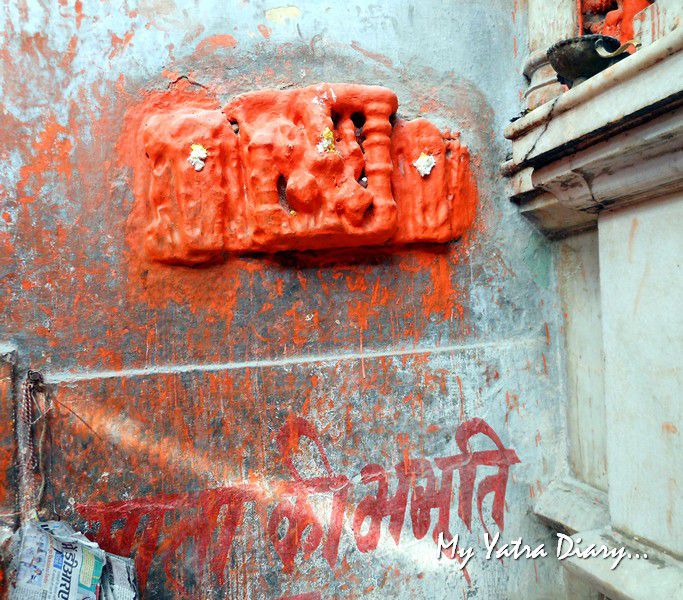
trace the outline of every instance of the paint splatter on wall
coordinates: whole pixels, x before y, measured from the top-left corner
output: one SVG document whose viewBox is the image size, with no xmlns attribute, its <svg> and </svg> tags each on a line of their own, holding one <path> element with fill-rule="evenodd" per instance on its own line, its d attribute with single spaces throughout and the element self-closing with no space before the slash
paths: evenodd
<svg viewBox="0 0 683 600">
<path fill-rule="evenodd" d="M 98 537 L 104 526 L 83 507 L 147 501 L 181 503 L 183 510 L 167 511 L 154 543 L 143 544 L 150 517 L 111 523 L 112 545 L 128 539 L 137 561 L 147 565 L 146 598 L 197 597 L 198 591 L 210 598 L 341 597 L 534 597 L 557 587 L 558 573 L 552 564 L 472 562 L 465 577 L 449 563 L 437 561 L 432 535 L 438 512 L 429 510 L 431 529 L 420 539 L 427 515 L 412 520 L 410 496 L 398 545 L 385 518 L 375 551 L 364 553 L 355 542 L 352 511 L 342 511 L 338 553 L 332 567 L 313 537 L 286 565 L 268 534 L 269 511 L 286 499 L 277 493 L 291 478 L 278 447 L 277 433 L 294 417 L 312 424 L 334 474 L 349 478 L 350 507 L 376 492 L 378 483 L 362 482 L 363 468 L 375 464 L 390 472 L 389 495 L 396 492 L 398 464 L 435 468 L 434 459 L 459 455 L 456 433 L 464 423 L 481 418 L 520 461 L 510 466 L 504 509 L 505 535 L 543 537 L 546 531 L 529 516 L 530 497 L 551 479 L 562 452 L 558 422 L 563 395 L 557 357 L 560 337 L 554 281 L 526 263 L 526 247 L 547 258 L 551 252 L 507 202 L 497 166 L 504 159 L 501 126 L 517 109 L 519 61 L 512 45 L 524 32 L 523 10 L 510 19 L 508 2 L 463 3 L 456 14 L 441 2 L 428 0 L 420 10 L 405 1 L 378 8 L 305 2 L 266 9 L 240 2 L 113 2 L 92 4 L 68 1 L 55 4 L 9 3 L 3 8 L 1 142 L 0 279 L 1 341 L 16 345 L 22 367 L 40 368 L 56 390 L 46 505 Z M 470 149 L 479 197 L 477 217 L 458 242 L 396 249 L 383 247 L 240 256 L 196 267 L 161 264 L 142 257 L 128 219 L 135 207 L 134 172 L 119 159 L 127 112 L 152 96 L 180 92 L 215 98 L 219 108 L 238 95 L 264 89 L 299 89 L 325 81 L 381 85 L 395 91 L 399 105 L 397 129 L 426 118 L 439 129 L 463 132 L 441 141 L 455 153 L 461 143 Z M 248 502 L 218 575 L 211 568 L 215 539 L 188 541 L 176 548 L 167 532 L 198 521 L 221 491 L 237 487 L 269 493 L 277 502 Z M 498 526 L 490 493 L 468 529 L 452 498 L 450 527 L 473 542 Z M 326 474 L 326 466 L 309 437 L 299 441 L 300 472 Z M 323 493 L 309 503 L 315 516 L 330 514 L 333 498 Z M 396 160 L 413 170 L 406 139 L 390 148 Z M 195 155 L 201 173 L 212 174 L 212 147 Z M 215 535 L 228 531 L 236 512 L 222 508 Z M 474 480 L 476 490 L 497 468 L 483 465 Z M 494 21 L 501 29 L 494 39 L 480 32 Z M 452 489 L 456 495 L 463 484 L 455 474 Z M 414 204 L 433 201 L 430 190 Z"/>
</svg>

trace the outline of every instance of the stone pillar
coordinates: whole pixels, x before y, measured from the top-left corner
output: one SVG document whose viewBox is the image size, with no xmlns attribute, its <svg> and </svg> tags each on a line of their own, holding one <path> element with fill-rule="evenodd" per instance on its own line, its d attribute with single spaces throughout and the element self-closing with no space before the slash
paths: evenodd
<svg viewBox="0 0 683 600">
<path fill-rule="evenodd" d="M 577 0 L 558 0 L 551 2 L 544 0 L 529 0 L 528 15 L 528 35 L 529 53 L 524 64 L 524 74 L 530 83 L 525 93 L 525 108 L 531 110 L 556 97 L 564 90 L 564 86 L 557 81 L 555 72 L 548 62 L 546 55 L 547 49 L 558 41 L 578 35 L 578 19 Z"/>
<path fill-rule="evenodd" d="M 680 307 L 683 300 L 683 237 L 680 232 L 683 221 L 683 194 L 679 193 L 666 200 L 626 208 L 599 217 L 599 248 L 605 370 L 609 504 L 612 524 L 615 529 L 649 542 L 678 556 L 683 555 L 683 413 L 681 397 L 683 386 L 683 312 Z"/>
</svg>

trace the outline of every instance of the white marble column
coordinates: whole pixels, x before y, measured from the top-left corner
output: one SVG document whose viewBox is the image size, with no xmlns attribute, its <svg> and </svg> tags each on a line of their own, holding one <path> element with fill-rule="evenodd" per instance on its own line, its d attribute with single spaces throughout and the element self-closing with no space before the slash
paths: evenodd
<svg viewBox="0 0 683 600">
<path fill-rule="evenodd" d="M 658 202 L 639 205 L 599 216 L 599 246 L 605 373 L 609 502 L 612 524 L 615 529 L 650 542 L 679 556 L 683 554 L 683 193 Z"/>
</svg>

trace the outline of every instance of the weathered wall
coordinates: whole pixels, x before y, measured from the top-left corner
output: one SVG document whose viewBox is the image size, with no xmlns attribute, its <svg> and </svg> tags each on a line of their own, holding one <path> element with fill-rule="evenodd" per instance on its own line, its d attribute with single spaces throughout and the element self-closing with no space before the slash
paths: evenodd
<svg viewBox="0 0 683 600">
<path fill-rule="evenodd" d="M 607 465 L 605 433 L 604 364 L 600 302 L 600 277 L 597 230 L 593 230 L 565 238 L 557 242 L 557 268 L 564 321 L 566 369 L 568 456 L 573 475 L 599 489 L 607 491 Z"/>
<path fill-rule="evenodd" d="M 148 578 L 146 597 L 274 598 L 310 592 L 315 597 L 386 597 L 557 598 L 558 572 L 554 561 L 472 560 L 466 577 L 448 561 L 438 561 L 431 535 L 438 513 L 432 509 L 429 533 L 419 540 L 410 514 L 419 505 L 414 488 L 398 544 L 384 525 L 377 549 L 366 554 L 353 525 L 354 507 L 377 486 L 361 482 L 360 470 L 371 462 L 407 474 L 420 460 L 459 454 L 454 432 L 467 420 L 482 418 L 516 454 L 504 500 L 505 540 L 521 536 L 531 545 L 547 541 L 548 534 L 529 514 L 530 503 L 565 461 L 562 421 L 564 390 L 559 367 L 559 306 L 549 244 L 508 205 L 498 167 L 505 155 L 500 130 L 518 109 L 525 6 L 511 0 L 349 3 L 201 2 L 142 1 L 136 2 L 10 2 L 3 8 L 1 213 L 0 340 L 16 345 L 23 365 L 42 370 L 55 387 L 47 505 L 97 534 L 97 503 L 118 511 L 109 548 L 133 552 Z M 472 155 L 480 195 L 475 226 L 459 241 L 447 246 L 241 257 L 201 269 L 139 262 L 127 238 L 127 219 L 133 205 L 130 174 L 116 148 L 127 110 L 148 90 L 172 87 L 188 80 L 224 102 L 236 94 L 266 87 L 298 87 L 324 81 L 381 84 L 397 92 L 401 114 L 459 130 Z M 304 418 L 315 427 L 334 473 L 350 479 L 348 509 L 334 509 L 341 525 L 337 562 L 324 558 L 324 541 L 290 563 L 266 525 L 274 507 L 291 495 L 286 482 L 293 480 L 275 436 L 294 418 Z M 217 504 L 224 503 L 217 532 L 231 531 L 230 518 L 239 512 L 234 493 L 244 490 L 245 516 L 229 546 L 223 532 L 209 535 L 204 563 L 200 532 Z M 471 534 L 456 512 L 463 475 L 456 473 L 450 529 L 480 549 L 484 532 L 474 498 Z M 325 473 L 319 448 L 306 441 L 294 446 L 300 471 Z M 327 533 L 332 502 L 330 490 L 311 501 Z M 485 526 L 495 531 L 493 493 L 482 504 Z M 482 435 L 471 442 L 472 450 L 495 450 Z M 479 467 L 477 485 L 497 467 Z"/>
</svg>

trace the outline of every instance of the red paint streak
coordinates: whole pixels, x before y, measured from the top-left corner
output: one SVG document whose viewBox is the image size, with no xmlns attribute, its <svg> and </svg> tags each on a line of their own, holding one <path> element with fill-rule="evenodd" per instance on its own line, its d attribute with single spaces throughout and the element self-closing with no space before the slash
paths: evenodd
<svg viewBox="0 0 683 600">
<path fill-rule="evenodd" d="M 455 470 L 459 472 L 458 515 L 468 529 L 472 529 L 472 506 L 475 500 L 480 521 L 487 532 L 482 508 L 486 497 L 493 494 L 492 519 L 500 529 L 504 528 L 505 497 L 510 465 L 520 462 L 515 452 L 506 448 L 491 427 L 481 419 L 472 419 L 457 427 L 455 438 L 460 454 L 434 459 L 433 463 L 442 474 L 438 479 L 430 459 L 408 457 L 391 470 L 398 481 L 393 496 L 388 495 L 390 472 L 373 463 L 361 468 L 361 484 L 366 485 L 378 484 L 375 493 L 362 499 L 352 512 L 349 500 L 352 484 L 348 477 L 334 473 L 315 427 L 303 418 L 291 416 L 274 439 L 292 479 L 274 482 L 266 488 L 275 492 L 270 494 L 257 484 L 243 484 L 190 493 L 165 495 L 99 504 L 77 504 L 76 509 L 86 520 L 100 523 L 95 539 L 106 550 L 127 556 L 136 549 L 136 563 L 141 589 L 145 587 L 152 561 L 159 556 L 171 587 L 184 594 L 182 583 L 174 578 L 171 570 L 185 542 L 192 539 L 197 550 L 200 572 L 206 563 L 221 584 L 234 537 L 242 522 L 246 503 L 255 503 L 267 536 L 281 560 L 284 573 L 292 572 L 298 553 L 306 561 L 318 547 L 332 569 L 336 564 L 345 515 L 353 513 L 351 523 L 358 551 L 367 552 L 377 549 L 383 520 L 389 518 L 389 533 L 398 545 L 410 502 L 412 531 L 417 540 L 425 537 L 431 528 L 431 511 L 436 509 L 439 516 L 431 534 L 436 543 L 440 534 L 450 541 L 450 515 Z M 294 463 L 303 438 L 307 438 L 318 451 L 325 473 L 305 476 Z M 331 514 L 326 528 L 308 500 L 309 495 L 332 494 Z M 496 446 L 495 450 L 472 451 L 472 439 L 481 434 Z M 478 466 L 497 467 L 497 472 L 486 476 L 475 486 Z M 193 510 L 193 516 L 168 522 L 166 516 Z M 367 519 L 371 523 L 366 533 L 361 533 Z M 115 532 L 111 531 L 115 522 L 124 524 Z M 284 536 L 278 535 L 284 522 L 287 527 Z"/>
<path fill-rule="evenodd" d="M 65 70 L 69 69 L 73 60 L 75 56 L 76 49 L 78 42 L 78 35 L 73 35 L 70 39 L 68 47 L 66 51 L 63 55 L 61 60 L 59 64 L 62 69 Z"/>
<path fill-rule="evenodd" d="M 450 259 L 449 255 L 440 253 L 420 260 L 429 274 L 429 281 L 432 285 L 422 296 L 422 310 L 424 318 L 429 318 L 433 315 L 440 315 L 444 321 L 450 320 L 455 316 L 462 317 L 465 309 L 457 301 L 459 294 L 453 283 Z"/>
<path fill-rule="evenodd" d="M 365 49 L 361 47 L 357 41 L 353 41 L 350 47 L 368 58 L 380 63 L 389 68 L 393 68 L 393 62 L 386 56 L 382 54 L 372 52 Z"/>
<path fill-rule="evenodd" d="M 506 425 L 509 424 L 509 417 L 512 412 L 516 410 L 519 415 L 519 395 L 513 393 L 508 391 L 506 394 L 505 402 L 506 404 L 506 414 L 505 419 Z"/>
<path fill-rule="evenodd" d="M 462 382 L 460 375 L 456 375 L 456 380 L 458 387 L 460 399 L 460 417 L 461 421 L 464 421 L 465 415 L 465 399 Z"/>
<path fill-rule="evenodd" d="M 271 34 L 272 30 L 265 25 L 263 24 L 258 24 L 257 28 L 259 32 L 265 39 L 269 39 Z"/>
</svg>

